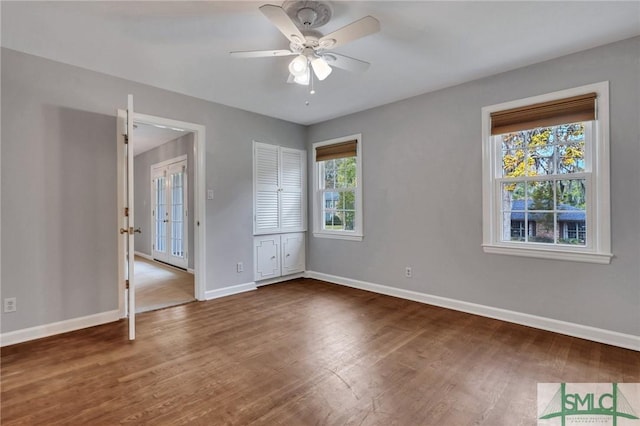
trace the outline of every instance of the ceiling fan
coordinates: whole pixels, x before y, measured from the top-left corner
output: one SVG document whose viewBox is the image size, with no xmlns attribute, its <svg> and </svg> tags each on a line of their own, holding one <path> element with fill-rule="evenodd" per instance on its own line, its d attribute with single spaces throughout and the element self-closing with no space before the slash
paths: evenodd
<svg viewBox="0 0 640 426">
<path fill-rule="evenodd" d="M 319 80 L 325 80 L 331 73 L 333 67 L 355 72 L 364 72 L 371 65 L 367 62 L 336 53 L 331 50 L 347 43 L 380 31 L 380 22 L 372 16 L 367 16 L 326 35 L 322 35 L 314 29 L 327 23 L 331 17 L 332 13 L 329 4 L 324 1 L 286 1 L 282 7 L 268 4 L 261 6 L 260 10 L 278 29 L 290 41 L 289 50 L 231 51 L 231 57 L 242 58 L 276 57 L 283 56 L 296 56 L 288 65 L 289 74 L 287 82 L 305 85 L 312 84 L 311 93 L 314 94 L 313 83 L 313 74 Z"/>
</svg>

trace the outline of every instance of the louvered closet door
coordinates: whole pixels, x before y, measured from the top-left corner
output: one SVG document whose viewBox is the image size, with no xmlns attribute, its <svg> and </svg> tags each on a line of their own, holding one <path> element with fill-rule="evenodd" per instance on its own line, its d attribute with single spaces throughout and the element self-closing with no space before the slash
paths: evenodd
<svg viewBox="0 0 640 426">
<path fill-rule="evenodd" d="M 282 162 L 281 171 L 281 231 L 300 231 L 304 229 L 305 207 L 303 201 L 304 168 L 306 156 L 304 151 L 281 148 L 281 158 Z"/>
<path fill-rule="evenodd" d="M 280 229 L 279 214 L 279 151 L 277 146 L 269 145 L 255 142 L 254 147 L 254 180 L 255 184 L 254 199 L 255 204 L 254 209 L 255 218 L 254 223 L 254 234 L 262 234 L 272 232 L 276 232 Z"/>
</svg>

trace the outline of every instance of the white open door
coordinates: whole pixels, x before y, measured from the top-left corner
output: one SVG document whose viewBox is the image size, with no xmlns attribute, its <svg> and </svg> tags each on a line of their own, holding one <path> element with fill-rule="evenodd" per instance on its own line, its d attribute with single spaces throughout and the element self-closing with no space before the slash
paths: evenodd
<svg viewBox="0 0 640 426">
<path fill-rule="evenodd" d="M 134 198 L 133 187 L 134 181 L 133 126 L 133 95 L 128 95 L 127 111 L 118 111 L 119 126 L 118 145 L 119 220 L 121 240 L 119 244 L 120 272 L 124 285 L 125 311 L 128 318 L 129 340 L 135 339 L 135 298 L 134 265 L 135 255 L 134 234 L 141 232 L 134 228 Z"/>
<path fill-rule="evenodd" d="M 134 112 L 133 105 L 133 95 L 129 93 L 127 105 L 127 116 L 126 171 L 127 176 L 126 180 L 127 184 L 127 202 L 128 212 L 127 217 L 128 227 L 127 234 L 128 238 L 127 259 L 128 266 L 127 270 L 128 278 L 128 309 L 129 331 L 129 340 L 135 339 L 135 291 L 134 272 L 135 250 L 134 238 L 135 232 L 141 232 L 138 230 L 134 230 L 134 167 L 133 136 L 133 116 Z"/>
</svg>

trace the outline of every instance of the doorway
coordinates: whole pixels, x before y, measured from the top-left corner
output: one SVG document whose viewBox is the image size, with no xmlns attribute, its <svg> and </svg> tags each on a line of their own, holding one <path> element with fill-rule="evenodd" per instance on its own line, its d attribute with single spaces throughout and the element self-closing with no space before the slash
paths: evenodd
<svg viewBox="0 0 640 426">
<path fill-rule="evenodd" d="M 195 301 L 194 263 L 192 256 L 195 224 L 191 220 L 193 205 L 193 176 L 191 172 L 194 166 L 194 134 L 185 130 L 134 123 L 133 136 L 134 166 L 134 222 L 140 233 L 136 236 L 134 266 L 136 313 L 159 309 Z"/>
<path fill-rule="evenodd" d="M 184 268 L 178 269 L 153 260 L 152 243 L 153 230 L 151 216 L 152 209 L 151 194 L 148 199 L 136 196 L 141 194 L 140 185 L 132 191 L 134 200 L 130 205 L 135 206 L 133 216 L 127 226 L 125 209 L 125 221 L 122 225 L 134 229 L 131 225 L 135 223 L 136 232 L 147 231 L 135 234 L 134 256 L 132 267 L 127 268 L 125 255 L 119 256 L 119 276 L 122 277 L 119 282 L 119 303 L 121 316 L 130 316 L 131 312 L 137 312 L 183 303 L 190 300 L 205 300 L 205 247 L 204 243 L 205 227 L 205 212 L 204 197 L 199 195 L 205 192 L 204 148 L 205 144 L 205 127 L 200 125 L 136 113 L 132 113 L 132 122 L 135 127 L 130 134 L 131 148 L 155 149 L 157 145 L 161 145 L 160 151 L 168 150 L 163 139 L 156 137 L 156 142 L 149 148 L 137 129 L 168 134 L 170 139 L 190 137 L 192 141 L 188 148 L 189 160 L 183 177 L 190 176 L 189 181 L 184 188 L 191 194 L 185 206 L 183 221 L 192 229 L 184 232 Z M 173 294 L 171 304 L 155 299 L 148 303 L 132 303 L 131 295 L 127 296 L 129 281 L 126 280 L 126 269 L 133 269 L 133 281 L 140 280 L 143 285 L 138 289 L 137 284 L 133 293 L 144 299 L 143 293 L 148 290 L 144 283 L 147 278 L 158 287 L 163 287 L 164 293 Z M 131 181 L 135 182 L 140 174 L 142 185 L 148 193 L 152 193 L 150 162 L 148 167 L 131 167 L 134 177 Z M 121 136 L 123 132 L 119 130 L 118 158 L 119 170 L 118 176 L 126 176 L 120 165 L 125 164 L 126 150 L 121 148 L 127 145 Z M 127 205 L 124 190 L 126 183 L 119 179 L 119 212 Z M 181 289 L 188 288 L 188 296 L 180 298 L 174 295 Z M 173 289 L 163 286 L 162 280 L 175 284 L 182 283 Z M 119 253 L 126 253 L 121 244 L 119 242 Z M 126 117 L 126 112 L 118 111 L 119 117 Z M 190 279 L 190 285 L 184 285 L 186 276 Z M 128 305 L 136 306 L 129 314 Z M 119 119 L 119 129 L 124 121 Z M 138 156 L 134 151 L 133 160 Z"/>
</svg>

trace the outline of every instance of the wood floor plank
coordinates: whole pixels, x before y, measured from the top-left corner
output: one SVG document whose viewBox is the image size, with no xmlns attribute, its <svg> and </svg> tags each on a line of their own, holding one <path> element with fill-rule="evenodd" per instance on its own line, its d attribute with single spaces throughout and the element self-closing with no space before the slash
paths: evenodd
<svg viewBox="0 0 640 426">
<path fill-rule="evenodd" d="M 178 268 L 139 256 L 135 256 L 135 265 L 134 269 L 135 277 L 136 307 L 136 313 L 140 313 L 191 302 L 196 300 L 194 294 L 194 275 Z"/>
<path fill-rule="evenodd" d="M 307 279 L 300 279 L 221 299 L 188 304 L 138 315 L 138 340 L 127 341 L 127 324 L 123 321 L 3 348 L 1 354 L 1 424 L 6 425 L 109 425 L 118 424 L 183 425 L 535 425 L 537 382 L 640 382 L 640 353 L 628 350 L 409 301 Z"/>
</svg>

